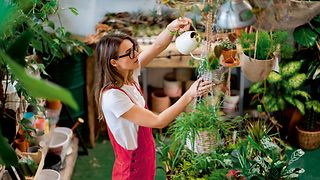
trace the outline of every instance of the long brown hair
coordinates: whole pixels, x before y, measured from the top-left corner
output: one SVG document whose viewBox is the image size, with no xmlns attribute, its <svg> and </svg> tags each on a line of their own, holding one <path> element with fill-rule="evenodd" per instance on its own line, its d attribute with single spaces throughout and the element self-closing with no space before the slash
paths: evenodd
<svg viewBox="0 0 320 180">
<path fill-rule="evenodd" d="M 96 52 L 95 75 L 95 88 L 94 86 L 95 98 L 96 104 L 98 108 L 98 113 L 100 120 L 102 117 L 102 111 L 100 99 L 101 94 L 104 88 L 110 86 L 117 87 L 119 88 L 123 86 L 125 81 L 125 77 L 123 77 L 111 63 L 111 59 L 118 59 L 119 55 L 118 49 L 123 40 L 127 39 L 131 41 L 135 45 L 137 45 L 136 41 L 128 35 L 124 34 L 116 33 L 118 34 L 110 34 L 106 35 L 97 43 L 96 48 Z M 129 82 L 132 82 L 132 75 L 133 71 L 130 71 L 128 77 L 127 77 Z"/>
</svg>

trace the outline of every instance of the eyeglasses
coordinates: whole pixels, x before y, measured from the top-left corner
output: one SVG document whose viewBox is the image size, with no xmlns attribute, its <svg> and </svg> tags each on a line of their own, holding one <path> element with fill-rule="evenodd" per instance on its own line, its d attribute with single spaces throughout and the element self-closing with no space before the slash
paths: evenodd
<svg viewBox="0 0 320 180">
<path fill-rule="evenodd" d="M 138 50 L 137 46 L 134 45 L 130 50 L 129 52 L 125 54 L 118 57 L 118 59 L 124 57 L 129 56 L 130 59 L 132 59 L 136 56 L 136 52 L 138 52 Z"/>
</svg>

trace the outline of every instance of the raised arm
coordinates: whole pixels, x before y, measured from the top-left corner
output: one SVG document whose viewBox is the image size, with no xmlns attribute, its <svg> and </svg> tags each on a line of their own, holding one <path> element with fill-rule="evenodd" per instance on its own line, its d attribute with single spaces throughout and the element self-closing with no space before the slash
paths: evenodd
<svg viewBox="0 0 320 180">
<path fill-rule="evenodd" d="M 175 32 L 183 32 L 189 29 L 192 22 L 191 19 L 187 18 L 178 18 L 171 22 L 171 23 L 167 25 L 166 29 L 161 32 L 158 36 L 153 44 L 146 49 L 141 52 L 139 56 L 139 59 L 141 63 L 141 67 L 143 67 L 147 65 L 152 60 L 164 50 L 166 49 L 172 40 L 173 37 Z"/>
<path fill-rule="evenodd" d="M 199 96 L 207 93 L 210 88 L 212 87 L 212 83 L 208 81 L 206 81 L 202 82 L 202 79 L 198 79 L 180 99 L 174 104 L 158 115 L 155 114 L 151 111 L 138 106 L 139 105 L 134 105 L 131 109 L 122 115 L 122 117 L 137 124 L 145 127 L 156 128 L 162 128 L 166 126 L 177 117 L 192 100 L 197 96 Z"/>
</svg>

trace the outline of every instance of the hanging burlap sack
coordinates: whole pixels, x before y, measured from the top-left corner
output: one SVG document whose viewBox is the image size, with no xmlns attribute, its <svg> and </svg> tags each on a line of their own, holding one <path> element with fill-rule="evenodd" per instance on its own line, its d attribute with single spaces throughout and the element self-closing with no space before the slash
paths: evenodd
<svg viewBox="0 0 320 180">
<path fill-rule="evenodd" d="M 247 79 L 253 82 L 259 82 L 265 80 L 268 76 L 272 70 L 274 65 L 275 60 L 274 58 L 267 60 L 260 60 L 254 59 L 249 57 L 243 53 L 241 53 L 240 56 L 240 65 L 243 72 Z"/>
<path fill-rule="evenodd" d="M 274 0 L 273 3 L 265 0 L 255 0 L 252 2 L 254 6 L 259 6 L 263 9 L 257 16 L 257 20 L 254 26 L 266 30 L 284 30 L 293 29 L 308 22 L 317 15 L 320 14 L 320 1 L 308 1 L 286 0 Z"/>
</svg>

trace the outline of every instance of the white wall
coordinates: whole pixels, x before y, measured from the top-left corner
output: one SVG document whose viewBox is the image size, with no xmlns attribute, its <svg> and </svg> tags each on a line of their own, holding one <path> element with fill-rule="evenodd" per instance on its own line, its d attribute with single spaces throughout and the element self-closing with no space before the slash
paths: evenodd
<svg viewBox="0 0 320 180">
<path fill-rule="evenodd" d="M 106 13 L 115 12 L 122 12 L 126 11 L 129 12 L 133 12 L 140 11 L 147 12 L 151 10 L 156 7 L 156 0 L 60 0 L 59 5 L 59 13 L 63 27 L 64 26 L 68 32 L 69 31 L 74 34 L 82 36 L 86 36 L 95 33 L 95 27 L 98 22 L 103 18 Z M 79 14 L 78 16 L 74 15 L 70 12 L 69 7 L 74 7 L 78 10 Z M 50 18 L 55 22 L 58 27 L 59 23 L 58 18 L 59 17 L 55 16 Z"/>
</svg>

